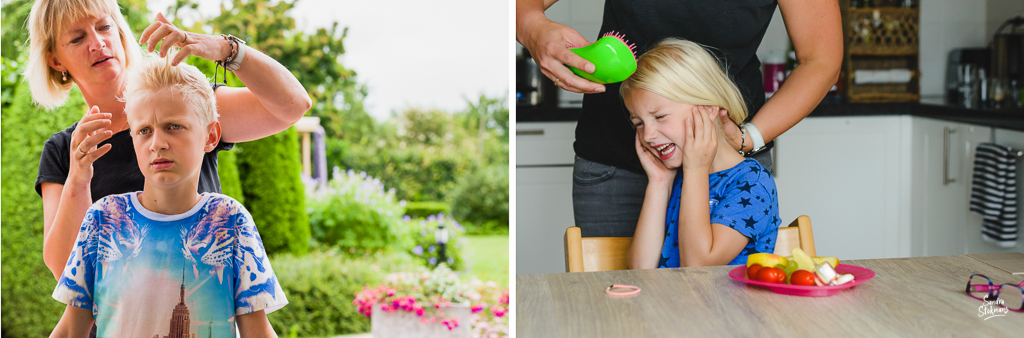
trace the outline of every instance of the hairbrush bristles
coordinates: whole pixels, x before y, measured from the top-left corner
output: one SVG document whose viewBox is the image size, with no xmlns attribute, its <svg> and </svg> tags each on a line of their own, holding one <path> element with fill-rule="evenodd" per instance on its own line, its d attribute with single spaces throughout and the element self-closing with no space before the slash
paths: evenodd
<svg viewBox="0 0 1024 338">
<path fill-rule="evenodd" d="M 631 43 L 626 39 L 624 34 L 613 31 L 606 32 L 602 37 L 613 37 L 621 41 L 625 45 L 629 48 L 635 59 L 636 57 L 636 45 Z"/>
</svg>

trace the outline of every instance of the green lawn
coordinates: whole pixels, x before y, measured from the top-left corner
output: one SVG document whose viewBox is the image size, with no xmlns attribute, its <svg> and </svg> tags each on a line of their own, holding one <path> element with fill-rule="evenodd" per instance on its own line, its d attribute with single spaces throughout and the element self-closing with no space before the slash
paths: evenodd
<svg viewBox="0 0 1024 338">
<path fill-rule="evenodd" d="M 475 277 L 483 281 L 494 281 L 504 286 L 508 286 L 509 274 L 509 235 L 485 235 L 483 236 L 465 236 L 469 241 L 465 249 L 469 256 L 468 260 L 470 264 L 469 274 L 464 278 L 468 280 Z"/>
</svg>

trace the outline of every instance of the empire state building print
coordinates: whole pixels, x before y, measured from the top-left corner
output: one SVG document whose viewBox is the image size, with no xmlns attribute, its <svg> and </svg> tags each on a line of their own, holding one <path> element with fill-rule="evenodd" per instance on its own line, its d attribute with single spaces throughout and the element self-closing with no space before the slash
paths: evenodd
<svg viewBox="0 0 1024 338">
<path fill-rule="evenodd" d="M 189 334 L 190 328 L 190 316 L 188 307 L 184 303 L 184 294 L 185 290 L 184 281 L 184 270 L 182 276 L 182 282 L 180 288 L 179 303 L 174 307 L 170 324 L 170 330 L 168 335 L 163 338 L 191 338 L 194 336 Z"/>
</svg>

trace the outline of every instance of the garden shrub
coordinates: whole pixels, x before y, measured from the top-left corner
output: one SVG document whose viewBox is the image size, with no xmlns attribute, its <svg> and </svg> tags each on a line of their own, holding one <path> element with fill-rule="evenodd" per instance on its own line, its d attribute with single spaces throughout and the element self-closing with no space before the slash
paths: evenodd
<svg viewBox="0 0 1024 338">
<path fill-rule="evenodd" d="M 424 219 L 413 219 L 408 216 L 403 217 L 404 227 L 408 228 L 413 230 L 411 236 L 416 243 L 407 252 L 412 253 L 424 266 L 433 267 L 441 263 L 445 263 L 453 270 L 465 270 L 466 264 L 463 254 L 467 239 L 463 236 L 467 229 L 449 215 L 441 213 L 436 215 L 431 215 Z M 446 262 L 439 262 L 440 248 L 436 240 L 435 231 L 441 224 L 447 229 L 448 239 L 445 248 Z"/>
<path fill-rule="evenodd" d="M 222 151 L 218 153 L 218 172 L 221 184 L 221 189 L 222 193 L 235 199 L 244 205 L 244 197 L 241 185 L 240 176 L 237 165 L 237 154 L 231 151 Z"/>
<path fill-rule="evenodd" d="M 2 315 L 2 337 L 43 337 L 49 335 L 64 311 L 65 305 L 51 298 L 56 282 L 50 270 L 45 266 L 42 254 L 43 232 L 43 214 L 41 198 L 34 190 L 42 148 L 45 142 L 53 133 L 63 130 L 80 119 L 86 111 L 84 100 L 77 88 L 71 92 L 69 101 L 61 108 L 47 112 L 32 104 L 27 83 L 18 84 L 11 106 L 2 111 L 0 136 L 5 152 L 0 153 L 2 184 L 2 214 L 0 224 L 3 230 L 2 245 Z"/>
<path fill-rule="evenodd" d="M 298 254 L 309 252 L 310 228 L 305 208 L 305 189 L 301 179 L 301 166 L 298 136 L 293 126 L 284 131 L 258 140 L 236 145 L 238 169 L 246 208 L 251 214 L 258 228 L 267 251 L 271 253 L 289 252 Z"/>
<path fill-rule="evenodd" d="M 470 233 L 480 233 L 507 232 L 509 221 L 509 179 L 507 166 L 492 166 L 485 169 L 472 172 L 468 175 L 460 178 L 457 185 L 448 198 L 448 204 L 452 206 L 452 212 L 456 218 L 466 223 L 469 228 Z"/>
<path fill-rule="evenodd" d="M 405 215 L 415 218 L 425 218 L 431 215 L 435 215 L 441 213 L 450 213 L 449 207 L 446 203 L 437 201 L 426 201 L 424 202 L 407 202 L 405 209 Z"/>
<path fill-rule="evenodd" d="M 316 250 L 302 256 L 287 254 L 271 256 L 271 263 L 289 302 L 287 306 L 267 316 L 277 333 L 283 337 L 293 336 L 304 337 L 328 337 L 337 335 L 370 332 L 370 319 L 360 313 L 353 304 L 355 293 L 360 291 L 364 285 L 377 285 L 388 273 L 402 271 L 414 271 L 418 265 L 406 253 L 378 251 L 356 256 L 346 254 L 336 249 L 329 249 L 324 251 Z"/>
<path fill-rule="evenodd" d="M 380 180 L 361 172 L 357 174 L 352 170 L 342 171 L 335 166 L 333 177 L 326 187 L 312 192 L 308 199 L 309 222 L 314 240 L 320 243 L 337 246 L 347 250 L 362 251 L 394 248 L 401 250 L 411 247 L 408 228 L 401 223 L 405 202 L 397 200 L 393 189 L 386 191 Z"/>
</svg>

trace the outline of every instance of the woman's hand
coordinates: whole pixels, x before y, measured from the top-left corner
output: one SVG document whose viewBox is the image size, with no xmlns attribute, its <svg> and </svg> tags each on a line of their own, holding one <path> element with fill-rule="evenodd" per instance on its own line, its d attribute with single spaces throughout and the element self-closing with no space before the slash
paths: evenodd
<svg viewBox="0 0 1024 338">
<path fill-rule="evenodd" d="M 661 160 L 656 154 L 654 150 L 649 148 L 645 143 L 641 141 L 639 134 L 635 134 L 636 146 L 636 150 L 642 165 L 648 177 L 649 184 L 663 184 L 670 185 L 676 174 L 675 170 L 667 168 Z"/>
<path fill-rule="evenodd" d="M 702 105 L 693 116 L 685 120 L 684 125 L 685 143 L 682 147 L 683 163 L 683 170 L 708 171 L 716 155 L 717 149 L 717 131 L 711 117 L 712 113 Z"/>
<path fill-rule="evenodd" d="M 538 16 L 528 28 L 525 34 L 517 37 L 519 41 L 529 52 L 540 68 L 542 73 L 554 82 L 558 87 L 568 91 L 580 93 L 595 93 L 604 92 L 605 86 L 584 79 L 576 75 L 565 65 L 569 65 L 588 72 L 596 71 L 594 65 L 571 51 L 568 47 L 572 45 L 581 46 L 590 45 L 589 41 L 572 28 L 550 20 L 542 16 Z"/>
<path fill-rule="evenodd" d="M 185 57 L 192 55 L 213 61 L 225 60 L 231 54 L 231 48 L 229 43 L 221 37 L 187 32 L 176 27 L 161 14 L 157 12 L 156 21 L 146 28 L 142 34 L 139 43 L 148 43 L 147 51 L 152 52 L 156 49 L 156 44 L 163 40 L 158 56 L 165 58 L 168 54 L 171 46 L 182 48 L 171 61 L 172 66 L 178 65 Z"/>
<path fill-rule="evenodd" d="M 93 176 L 93 169 L 92 164 L 111 149 L 112 145 L 106 144 L 97 148 L 98 144 L 112 136 L 112 130 L 101 130 L 111 124 L 111 113 L 100 113 L 98 106 L 93 106 L 90 110 L 79 122 L 71 137 L 70 145 L 69 180 L 79 184 L 89 185 Z"/>
</svg>

